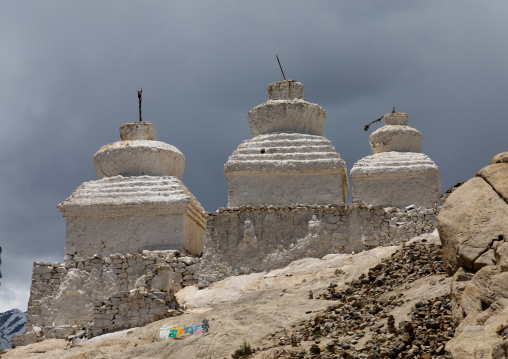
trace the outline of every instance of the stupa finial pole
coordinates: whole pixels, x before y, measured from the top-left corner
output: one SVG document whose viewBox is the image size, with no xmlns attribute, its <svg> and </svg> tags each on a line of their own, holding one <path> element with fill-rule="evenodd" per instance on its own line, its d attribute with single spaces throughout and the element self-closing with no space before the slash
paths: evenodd
<svg viewBox="0 0 508 359">
<path fill-rule="evenodd" d="M 382 120 L 384 116 L 381 116 L 381 117 L 371 122 L 364 127 L 364 131 L 368 131 L 368 130 L 371 124 L 372 125 L 374 123 Z"/>
<path fill-rule="evenodd" d="M 138 92 L 139 110 L 139 122 L 142 122 L 142 112 L 141 108 L 142 100 L 142 87 L 140 91 L 136 91 Z"/>
<path fill-rule="evenodd" d="M 277 54 L 276 56 L 277 60 L 281 71 L 284 79 L 286 82 L 286 80 L 281 64 L 279 59 Z"/>
</svg>

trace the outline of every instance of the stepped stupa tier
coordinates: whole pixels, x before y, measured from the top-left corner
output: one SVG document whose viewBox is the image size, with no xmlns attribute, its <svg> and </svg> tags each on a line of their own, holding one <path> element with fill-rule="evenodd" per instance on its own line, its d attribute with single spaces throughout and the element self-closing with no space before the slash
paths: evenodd
<svg viewBox="0 0 508 359">
<path fill-rule="evenodd" d="M 413 205 L 430 208 L 435 206 L 440 193 L 440 176 L 438 166 L 425 154 L 420 153 L 423 140 L 423 135 L 416 129 L 407 125 L 408 121 L 408 114 L 399 112 L 393 112 L 384 116 L 385 125 L 371 134 L 369 140 L 373 155 L 364 158 L 355 163 L 350 173 L 353 189 L 353 201 L 371 204 L 380 204 L 385 206 L 402 207 Z"/>
<path fill-rule="evenodd" d="M 95 155 L 93 159 L 96 172 L 99 179 L 118 175 L 127 176 L 140 176 L 144 175 L 159 176 L 173 176 L 181 179 L 183 174 L 185 163 L 184 155 L 175 147 L 163 142 L 156 141 L 156 130 L 154 125 L 149 122 L 137 122 L 133 123 L 127 123 L 119 127 L 121 140 L 101 147 Z"/>
<path fill-rule="evenodd" d="M 157 141 L 155 127 L 149 122 L 126 123 L 120 127 L 121 141 L 101 147 L 94 157 L 94 164 L 99 180 L 84 183 L 66 200 L 57 206 L 67 221 L 67 241 L 65 250 L 67 258 L 92 256 L 99 253 L 105 255 L 113 253 L 136 253 L 144 249 L 184 249 L 191 253 L 198 254 L 202 252 L 206 221 L 203 208 L 181 180 L 185 164 L 184 156 L 176 147 Z"/>
<path fill-rule="evenodd" d="M 338 204 L 345 203 L 348 195 L 348 186 L 346 165 L 329 140 L 321 136 L 326 118 L 326 113 L 320 106 L 304 101 L 304 86 L 295 80 L 271 83 L 268 87 L 269 98 L 267 102 L 252 109 L 247 115 L 253 138 L 243 142 L 228 160 L 223 169 L 228 182 L 228 207 L 236 207 L 246 205 L 261 205 L 316 204 Z"/>
</svg>

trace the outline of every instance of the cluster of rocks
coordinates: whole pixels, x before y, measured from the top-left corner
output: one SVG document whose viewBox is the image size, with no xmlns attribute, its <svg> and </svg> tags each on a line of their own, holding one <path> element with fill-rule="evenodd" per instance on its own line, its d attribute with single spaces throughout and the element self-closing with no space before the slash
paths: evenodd
<svg viewBox="0 0 508 359">
<path fill-rule="evenodd" d="M 379 246 L 398 244 L 421 234 L 432 232 L 436 226 L 437 209 L 412 206 L 404 208 L 384 207 L 380 205 L 369 205 L 361 203 L 342 205 L 313 205 L 299 204 L 283 206 L 246 206 L 230 208 L 222 208 L 208 216 L 205 246 L 198 283 L 201 288 L 229 276 L 272 270 L 286 266 L 292 261 L 309 257 L 320 257 L 332 253 L 346 253 L 357 252 Z"/>
<path fill-rule="evenodd" d="M 325 292 L 308 294 L 315 299 L 340 301 L 317 315 L 313 319 L 303 322 L 285 338 L 280 339 L 286 344 L 291 343 L 293 347 L 303 347 L 288 351 L 284 358 L 400 358 L 448 358 L 445 348 L 446 343 L 454 337 L 454 325 L 451 308 L 452 304 L 449 294 L 417 302 L 411 309 L 409 314 L 410 320 L 400 322 L 396 325 L 395 318 L 389 313 L 404 304 L 405 300 L 402 293 L 397 294 L 396 289 L 409 289 L 415 280 L 425 277 L 444 273 L 442 262 L 442 250 L 439 245 L 422 243 L 412 243 L 394 253 L 390 259 L 377 265 L 351 283 L 347 288 L 338 290 L 337 283 L 331 283 Z M 308 350 L 304 350 L 304 342 L 312 343 Z"/>
<path fill-rule="evenodd" d="M 200 258 L 184 255 L 179 251 L 151 251 L 145 250 L 136 254 L 113 254 L 105 257 L 97 254 L 92 257 L 74 259 L 65 263 L 34 262 L 30 297 L 27 312 L 27 332 L 23 338 L 17 338 L 15 343 L 19 345 L 50 338 L 65 338 L 81 330 L 98 318 L 94 326 L 93 333 L 112 331 L 127 322 L 131 326 L 138 326 L 174 314 L 172 310 L 178 309 L 171 294 L 184 287 L 197 284 L 197 278 L 199 270 Z M 107 304 L 99 304 L 99 300 Z"/>
<path fill-rule="evenodd" d="M 438 217 L 438 230 L 443 244 L 445 269 L 449 275 L 453 275 L 451 289 L 454 320 L 458 324 L 455 338 L 446 346 L 454 358 L 497 359 L 508 358 L 508 189 L 508 151 L 494 157 L 489 165 L 478 172 L 477 176 L 467 181 L 450 194 Z"/>
</svg>

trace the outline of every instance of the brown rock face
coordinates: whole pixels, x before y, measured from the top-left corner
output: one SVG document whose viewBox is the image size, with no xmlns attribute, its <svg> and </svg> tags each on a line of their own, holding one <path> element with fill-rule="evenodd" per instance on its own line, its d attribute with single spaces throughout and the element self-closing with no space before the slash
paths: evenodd
<svg viewBox="0 0 508 359">
<path fill-rule="evenodd" d="M 508 163 L 508 152 L 504 152 L 497 155 L 491 160 L 491 164 L 500 163 Z"/>
<path fill-rule="evenodd" d="M 495 191 L 504 201 L 508 203 L 508 163 L 497 163 L 488 166 L 479 171 L 477 175 L 485 180 Z"/>
<path fill-rule="evenodd" d="M 468 270 L 473 270 L 475 261 L 490 249 L 492 244 L 500 239 L 508 238 L 508 204 L 501 198 L 487 181 L 480 177 L 476 177 L 469 180 L 449 196 L 438 216 L 438 229 L 444 249 L 443 259 L 447 273 L 451 276 L 458 268 L 463 267 Z M 508 176 L 505 180 L 508 186 Z M 499 183 L 498 187 L 503 186 Z"/>
<path fill-rule="evenodd" d="M 449 196 L 438 217 L 438 229 L 443 246 L 443 260 L 447 274 L 455 274 L 451 284 L 453 316 L 456 321 L 461 323 L 457 327 L 455 337 L 445 346 L 454 358 L 495 359 L 508 358 L 508 151 L 494 157 L 490 165 L 479 171 L 476 177 L 469 180 Z"/>
</svg>

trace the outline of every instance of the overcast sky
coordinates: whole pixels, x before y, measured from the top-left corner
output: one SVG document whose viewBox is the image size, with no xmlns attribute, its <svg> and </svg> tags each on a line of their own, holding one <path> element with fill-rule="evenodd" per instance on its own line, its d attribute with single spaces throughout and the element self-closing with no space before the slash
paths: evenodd
<svg viewBox="0 0 508 359">
<path fill-rule="evenodd" d="M 242 141 L 251 137 L 246 116 L 250 109 L 266 101 L 268 83 L 283 80 L 274 55 L 279 54 L 286 76 L 304 83 L 307 100 L 321 105 L 328 113 L 323 136 L 329 138 L 347 164 L 348 171 L 361 158 L 371 153 L 367 136 L 381 124 L 374 125 L 368 133 L 363 131 L 364 125 L 393 109 L 409 113 L 410 124 L 424 133 L 423 151 L 441 168 L 442 191 L 473 176 L 497 154 L 508 150 L 508 42 L 508 3 L 504 1 L 308 1 L 119 1 L 1 1 L 0 11 L 0 244 L 3 248 L 0 286 L 0 312 L 14 308 L 26 310 L 33 261 L 62 261 L 65 242 L 65 221 L 55 207 L 83 182 L 97 179 L 91 158 L 102 145 L 119 140 L 118 126 L 137 120 L 137 90 L 143 87 L 143 118 L 156 126 L 159 140 L 177 146 L 187 159 L 183 180 L 208 212 L 227 205 L 227 186 L 222 165 Z"/>
</svg>

